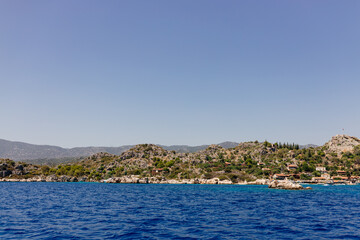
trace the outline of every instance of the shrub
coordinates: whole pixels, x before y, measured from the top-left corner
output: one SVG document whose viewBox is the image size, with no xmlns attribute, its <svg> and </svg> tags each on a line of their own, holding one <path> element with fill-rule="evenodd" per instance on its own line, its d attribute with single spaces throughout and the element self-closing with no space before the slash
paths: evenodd
<svg viewBox="0 0 360 240">
<path fill-rule="evenodd" d="M 311 180 L 311 176 L 310 176 L 306 174 L 301 174 L 300 177 L 301 180 Z"/>
<path fill-rule="evenodd" d="M 49 174 L 50 168 L 47 166 L 42 166 L 41 169 L 42 174 L 47 175 Z"/>
</svg>

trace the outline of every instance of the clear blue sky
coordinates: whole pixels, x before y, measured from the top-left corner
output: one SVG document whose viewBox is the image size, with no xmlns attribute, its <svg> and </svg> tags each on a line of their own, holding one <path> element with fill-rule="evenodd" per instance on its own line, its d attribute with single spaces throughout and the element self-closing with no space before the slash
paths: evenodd
<svg viewBox="0 0 360 240">
<path fill-rule="evenodd" d="M 39 144 L 59 145 L 64 147 L 87 146 L 114 146 L 143 143 L 198 145 L 231 141 L 246 141 L 257 140 L 323 144 L 332 136 L 343 132 L 360 138 L 360 1 L 270 1 L 154 0 L 102 1 L 80 0 L 34 1 L 1 0 L 0 8 L 0 138 Z"/>
</svg>

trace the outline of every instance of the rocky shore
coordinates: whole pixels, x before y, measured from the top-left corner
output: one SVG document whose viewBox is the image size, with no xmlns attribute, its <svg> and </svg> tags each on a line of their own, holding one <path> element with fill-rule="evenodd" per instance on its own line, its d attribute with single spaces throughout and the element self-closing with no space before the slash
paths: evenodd
<svg viewBox="0 0 360 240">
<path fill-rule="evenodd" d="M 38 176 L 31 178 L 23 179 L 1 178 L 0 182 L 90 182 L 113 183 L 142 184 L 209 184 L 230 185 L 234 183 L 229 180 L 220 180 L 219 178 L 205 179 L 182 179 L 180 180 L 151 177 L 142 178 L 136 175 L 119 177 L 111 178 L 104 180 L 97 181 L 89 180 L 85 178 L 80 178 L 65 176 L 57 176 L 53 175 L 45 177 L 43 176 Z M 308 187 L 304 189 L 300 184 L 291 182 L 286 180 L 282 181 L 275 180 L 271 181 L 267 179 L 257 179 L 256 181 L 250 182 L 240 182 L 235 184 L 240 185 L 267 185 L 271 188 L 293 190 L 312 189 Z"/>
<path fill-rule="evenodd" d="M 65 175 L 61 176 L 52 175 L 50 176 L 37 176 L 30 178 L 0 178 L 0 182 L 90 182 L 113 183 L 121 183 L 144 184 L 212 184 L 227 185 L 234 184 L 231 180 L 220 180 L 219 178 L 203 179 L 180 179 L 182 180 L 160 178 L 156 177 L 148 177 L 142 178 L 136 175 L 125 176 L 121 177 L 116 177 L 97 181 L 92 179 L 71 177 Z M 263 180 L 258 180 L 254 182 L 241 182 L 235 184 L 243 185 L 264 185 L 265 179 L 261 179 Z"/>
<path fill-rule="evenodd" d="M 180 180 L 159 178 L 153 177 L 148 177 L 142 178 L 138 176 L 134 175 L 120 177 L 116 177 L 98 181 L 85 178 L 80 178 L 65 176 L 60 176 L 53 175 L 45 177 L 43 176 L 38 176 L 31 178 L 0 178 L 0 182 L 91 182 L 114 183 L 122 183 L 145 184 L 234 184 L 229 180 L 220 180 L 219 178 L 205 179 L 184 179 Z"/>
<path fill-rule="evenodd" d="M 92 181 L 88 181 L 87 178 L 80 178 L 65 176 L 66 175 L 62 176 L 50 175 L 52 176 L 37 176 L 30 178 L 0 178 L 0 182 L 94 182 Z"/>
<path fill-rule="evenodd" d="M 229 180 L 220 180 L 219 178 L 205 179 L 183 179 L 179 180 L 171 179 L 167 180 L 167 179 L 153 177 L 145 178 L 141 178 L 134 176 L 131 176 L 127 177 L 120 177 L 110 178 L 102 181 L 102 182 L 109 183 L 137 183 L 158 184 L 234 184 Z"/>
</svg>

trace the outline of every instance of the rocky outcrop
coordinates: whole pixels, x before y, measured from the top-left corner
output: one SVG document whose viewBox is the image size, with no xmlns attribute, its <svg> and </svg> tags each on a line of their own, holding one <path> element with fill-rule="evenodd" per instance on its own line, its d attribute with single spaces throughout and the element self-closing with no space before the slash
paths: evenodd
<svg viewBox="0 0 360 240">
<path fill-rule="evenodd" d="M 223 185 L 228 185 L 233 184 L 232 181 L 228 180 L 222 180 L 217 183 Z"/>
<path fill-rule="evenodd" d="M 246 184 L 251 185 L 268 185 L 270 184 L 270 180 L 266 179 L 258 179 L 255 181 L 249 182 Z"/>
<path fill-rule="evenodd" d="M 218 184 L 219 180 L 218 178 L 214 178 L 210 179 L 204 180 L 204 184 Z"/>
<path fill-rule="evenodd" d="M 121 177 L 118 177 L 110 178 L 106 180 L 105 180 L 102 182 L 109 183 L 148 183 L 148 179 L 147 178 L 141 179 L 135 176 L 125 176 Z"/>
<path fill-rule="evenodd" d="M 305 188 L 299 184 L 297 183 L 296 183 L 286 180 L 283 181 L 275 180 L 271 182 L 270 183 L 268 186 L 270 188 L 280 189 L 291 190 L 297 190 L 312 189 L 310 188 Z"/>
<path fill-rule="evenodd" d="M 169 154 L 169 152 L 158 146 L 153 144 L 139 144 L 127 151 L 122 154 L 121 153 L 120 159 L 123 160 L 134 158 L 140 159 L 141 158 L 151 158 L 161 156 L 165 156 Z"/>
<path fill-rule="evenodd" d="M 324 145 L 328 148 L 328 151 L 335 152 L 338 154 L 340 154 L 344 152 L 352 152 L 355 146 L 360 145 L 360 139 L 346 135 L 335 135 L 337 136 L 333 136 L 331 140 Z"/>
</svg>

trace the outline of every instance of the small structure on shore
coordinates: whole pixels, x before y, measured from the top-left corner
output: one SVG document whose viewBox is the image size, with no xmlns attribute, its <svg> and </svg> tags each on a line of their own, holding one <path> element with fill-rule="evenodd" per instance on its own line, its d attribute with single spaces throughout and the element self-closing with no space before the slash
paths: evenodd
<svg viewBox="0 0 360 240">
<path fill-rule="evenodd" d="M 295 164 L 289 164 L 291 165 L 287 165 L 289 166 L 287 167 L 289 171 L 295 170 L 299 167 Z"/>
<path fill-rule="evenodd" d="M 346 176 L 347 172 L 343 170 L 338 170 L 336 171 L 338 175 L 345 176 Z"/>
</svg>

